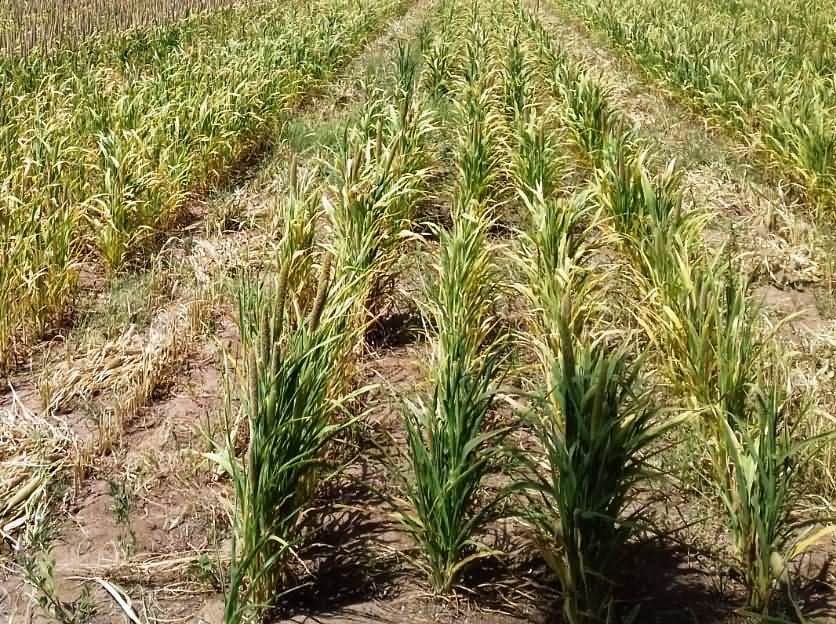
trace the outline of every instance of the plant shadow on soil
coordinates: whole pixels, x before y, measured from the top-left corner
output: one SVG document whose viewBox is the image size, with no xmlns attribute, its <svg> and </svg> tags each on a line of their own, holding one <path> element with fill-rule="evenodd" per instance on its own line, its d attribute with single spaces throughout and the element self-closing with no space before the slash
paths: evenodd
<svg viewBox="0 0 836 624">
<path fill-rule="evenodd" d="M 697 564 L 712 556 L 708 553 L 700 553 L 686 545 L 658 538 L 629 543 L 624 550 L 620 565 L 622 572 L 615 598 L 625 604 L 624 612 L 639 608 L 637 622 L 650 624 L 676 622 L 700 624 L 724 624 L 750 621 L 743 613 L 746 600 L 746 593 L 740 582 L 739 573 L 729 569 L 723 573 L 724 579 L 720 579 L 716 572 Z M 807 571 L 805 580 L 797 582 L 793 590 L 793 598 L 806 619 L 799 620 L 795 610 L 785 593 L 779 593 L 775 599 L 774 610 L 784 622 L 815 621 L 833 621 L 836 611 L 832 589 L 825 581 L 832 567 L 832 557 L 816 563 L 817 572 Z"/>
<path fill-rule="evenodd" d="M 366 341 L 368 345 L 377 349 L 389 349 L 403 347 L 413 344 L 421 340 L 423 327 L 420 315 L 414 310 L 393 310 L 389 313 L 382 315 L 371 324 L 366 336 Z"/>
<path fill-rule="evenodd" d="M 392 557 L 385 556 L 376 545 L 384 542 L 391 529 L 388 520 L 377 511 L 382 505 L 380 498 L 359 479 L 341 479 L 322 494 L 321 503 L 306 519 L 306 524 L 313 528 L 311 543 L 299 553 L 303 560 L 311 562 L 308 567 L 312 575 L 312 580 L 295 589 L 283 599 L 281 609 L 275 614 L 278 622 L 298 617 L 312 618 L 332 616 L 357 603 L 383 598 L 395 581 L 398 570 Z"/>
<path fill-rule="evenodd" d="M 527 547 L 516 532 L 497 527 L 488 533 L 488 545 L 500 552 L 517 554 L 500 557 L 488 557 L 477 561 L 468 568 L 459 584 L 459 591 L 465 594 L 476 608 L 532 622 L 556 622 L 554 615 L 559 613 L 559 597 L 553 575 L 540 555 Z"/>
<path fill-rule="evenodd" d="M 638 608 L 638 621 L 647 623 L 690 622 L 701 624 L 728 622 L 728 615 L 739 605 L 734 592 L 721 591 L 711 573 L 694 565 L 697 560 L 704 559 L 701 555 L 688 546 L 663 539 L 655 538 L 629 543 L 623 550 L 619 566 L 621 573 L 617 581 L 616 600 L 625 605 L 623 611 L 628 612 Z"/>
<path fill-rule="evenodd" d="M 643 624 L 669 624 L 673 622 L 688 624 L 729 624 L 729 617 L 740 605 L 738 594 L 721 592 L 710 573 L 690 565 L 695 553 L 676 543 L 655 539 L 651 541 L 629 543 L 623 550 L 618 565 L 621 572 L 615 580 L 615 622 L 639 622 Z M 475 603 L 481 608 L 512 613 L 526 621 L 559 624 L 565 621 L 562 615 L 562 602 L 557 580 L 539 555 L 535 554 L 511 562 L 490 558 L 473 567 L 465 579 L 465 587 Z M 501 541 L 495 544 L 501 549 Z"/>
<path fill-rule="evenodd" d="M 836 622 L 836 590 L 832 582 L 834 575 L 834 563 L 836 556 L 832 553 L 813 550 L 798 563 L 798 576 L 802 577 L 793 589 L 795 600 L 800 606 L 802 612 L 808 620 L 818 622 Z M 787 612 L 792 610 L 789 606 Z"/>
</svg>

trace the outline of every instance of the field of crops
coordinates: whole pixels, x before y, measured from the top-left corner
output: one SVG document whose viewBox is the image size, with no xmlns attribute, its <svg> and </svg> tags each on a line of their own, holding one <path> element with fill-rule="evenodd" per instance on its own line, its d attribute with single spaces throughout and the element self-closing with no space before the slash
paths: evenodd
<svg viewBox="0 0 836 624">
<path fill-rule="evenodd" d="M 88 37 L 116 32 L 123 29 L 165 24 L 174 20 L 200 12 L 232 7 L 239 3 L 234 0 L 118 0 L 75 0 L 69 5 L 46 0 L 11 0 L 0 7 L 0 56 L 31 53 L 35 50 L 45 50 L 82 45 Z"/>
<path fill-rule="evenodd" d="M 783 0 L 779 2 L 699 0 L 661 4 L 647 0 L 558 0 L 563 5 L 584 18 L 592 28 L 601 30 L 616 44 L 626 49 L 646 71 L 682 92 L 700 108 L 728 122 L 753 147 L 764 154 L 766 160 L 831 214 L 836 204 L 836 22 L 834 1 Z"/>
<path fill-rule="evenodd" d="M 15 358 L 16 344 L 26 344 L 50 332 L 65 319 L 77 291 L 81 262 L 93 252 L 110 272 L 119 269 L 158 232 L 166 230 L 177 220 L 193 191 L 219 184 L 251 150 L 270 136 L 289 109 L 361 43 L 365 35 L 396 2 L 378 2 L 374 10 L 358 12 L 353 1 L 312 3 L 301 9 L 258 2 L 228 13 L 201 16 L 148 32 L 140 31 L 120 39 L 53 56 L 29 56 L 0 63 L 0 81 L 4 105 L 0 111 L 0 176 L 3 191 L 0 209 L 0 346 L 0 370 Z"/>
<path fill-rule="evenodd" d="M 8 382 L 0 397 L 0 610 L 9 622 L 321 622 L 510 623 L 836 622 L 836 508 L 836 308 L 826 226 L 803 220 L 829 200 L 833 160 L 789 169 L 774 124 L 798 105 L 776 80 L 796 80 L 827 100 L 828 25 L 815 6 L 770 8 L 761 0 L 722 8 L 738 28 L 754 34 L 758 15 L 786 12 L 785 41 L 806 42 L 793 52 L 728 37 L 712 3 L 685 3 L 663 9 L 638 0 L 619 3 L 561 0 L 561 7 L 518 0 L 320 0 L 302 5 L 253 2 L 91 40 L 65 50 L 10 56 L 2 63 L 0 255 L 0 367 Z M 570 9 L 608 30 L 658 78 L 668 79 L 672 59 L 649 51 L 680 19 L 716 29 L 683 33 L 681 58 L 710 52 L 709 39 L 741 50 L 711 57 L 717 64 L 745 57 L 747 107 L 725 92 L 728 67 L 679 86 L 690 96 L 715 85 L 698 107 L 648 106 L 658 87 L 626 69 L 562 14 Z M 735 139 L 707 134 L 704 114 L 733 120 Z M 777 181 L 789 172 L 806 192 L 786 195 Z M 706 151 L 663 138 L 685 129 Z M 825 128 L 836 118 L 824 103 L 815 110 Z M 625 82 L 647 89 L 638 107 Z M 812 117 L 793 118 L 794 129 L 809 129 Z M 694 77 L 711 64 L 694 56 Z M 772 75 L 757 83 L 755 66 Z"/>
</svg>

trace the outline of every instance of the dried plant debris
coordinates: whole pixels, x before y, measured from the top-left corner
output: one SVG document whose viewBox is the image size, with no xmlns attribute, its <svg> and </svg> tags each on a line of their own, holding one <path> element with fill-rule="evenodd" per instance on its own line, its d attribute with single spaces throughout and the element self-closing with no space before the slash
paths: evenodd
<svg viewBox="0 0 836 624">
<path fill-rule="evenodd" d="M 18 547 L 16 536 L 25 531 L 30 516 L 44 496 L 53 478 L 63 469 L 72 465 L 78 452 L 78 445 L 68 427 L 59 421 L 39 415 L 25 407 L 13 392 L 13 403 L 11 407 L 0 409 L 0 502 L 0 529 L 3 539 L 14 548 Z"/>
</svg>

